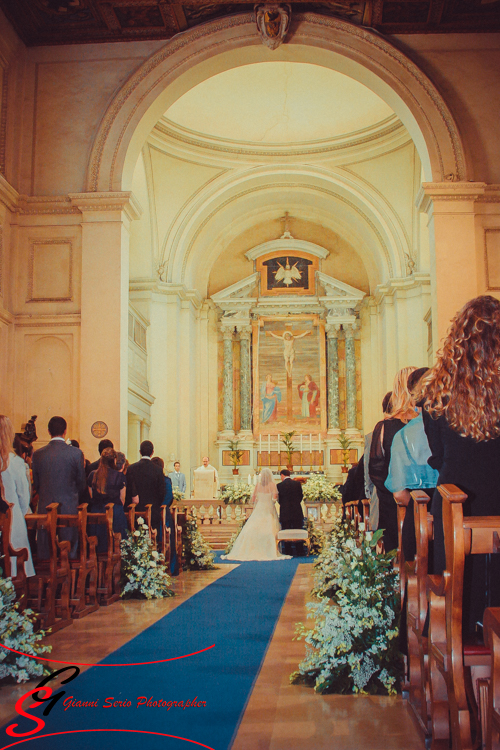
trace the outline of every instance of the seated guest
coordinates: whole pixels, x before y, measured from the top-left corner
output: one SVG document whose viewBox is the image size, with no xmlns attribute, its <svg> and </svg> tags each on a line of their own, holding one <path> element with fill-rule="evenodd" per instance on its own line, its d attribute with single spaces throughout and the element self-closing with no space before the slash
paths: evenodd
<svg viewBox="0 0 500 750">
<path fill-rule="evenodd" d="M 500 301 L 486 294 L 471 300 L 456 314 L 433 369 L 422 379 L 421 390 L 424 425 L 431 451 L 430 466 L 439 472 L 437 484 L 455 483 L 468 497 L 463 508 L 464 515 L 483 516 L 500 515 L 500 489 L 498 468 L 500 464 Z M 473 634 L 477 622 L 481 623 L 485 606 L 500 606 L 500 575 L 498 555 L 475 555 L 467 558 L 464 576 L 464 633 Z M 445 556 L 441 497 L 437 489 L 432 496 L 431 511 L 434 517 L 434 573 L 439 574 L 445 569 Z"/>
<path fill-rule="evenodd" d="M 88 478 L 88 484 L 90 499 L 89 512 L 96 513 L 105 513 L 107 503 L 113 503 L 113 532 L 121 534 L 122 539 L 127 538 L 127 526 L 124 508 L 126 489 L 125 475 L 116 469 L 116 461 L 117 455 L 113 448 L 105 448 L 102 452 L 98 469 L 91 472 Z M 97 536 L 98 540 L 97 552 L 107 552 L 107 534 L 105 526 L 90 524 L 91 534 Z"/>
<path fill-rule="evenodd" d="M 349 470 L 345 484 L 339 488 L 342 496 L 343 510 L 343 518 L 345 518 L 345 506 L 347 502 L 359 501 L 358 509 L 361 516 L 363 511 L 361 501 L 365 498 L 364 475 L 364 456 L 361 456 L 359 462 L 353 464 Z"/>
<path fill-rule="evenodd" d="M 101 456 L 104 449 L 109 448 L 114 448 L 113 442 L 108 439 L 104 439 L 99 442 L 98 451 Z M 85 468 L 87 477 L 92 471 L 96 471 L 99 465 L 99 459 L 94 462 L 88 464 Z"/>
<path fill-rule="evenodd" d="M 170 570 L 171 575 L 175 576 L 179 575 L 179 572 L 175 539 L 175 524 L 170 510 L 173 500 L 173 493 L 172 482 L 169 476 L 164 476 L 165 484 L 165 496 L 163 504 L 166 508 L 166 525 L 170 530 L 171 549 Z M 164 461 L 159 457 L 153 457 L 152 462 L 160 467 L 163 474 L 164 466 Z M 162 536 L 162 532 L 161 523 L 158 524 L 159 532 L 158 540 L 161 540 Z"/>
<path fill-rule="evenodd" d="M 28 552 L 28 559 L 25 565 L 25 572 L 28 577 L 35 575 L 24 515 L 31 513 L 30 506 L 30 487 L 26 471 L 26 465 L 23 459 L 14 453 L 12 448 L 14 440 L 14 430 L 10 419 L 4 415 L 0 415 L 0 470 L 4 491 L 3 496 L 6 503 L 13 505 L 12 512 L 12 522 L 10 534 L 10 543 L 14 549 L 26 548 Z M 17 558 L 11 557 L 11 577 L 17 576 Z"/>
<path fill-rule="evenodd" d="M 372 439 L 369 462 L 369 475 L 376 488 L 379 501 L 379 518 L 378 529 L 384 529 L 383 540 L 386 552 L 398 548 L 397 507 L 392 494 L 385 487 L 391 455 L 391 447 L 395 434 L 416 416 L 415 403 L 407 387 L 408 376 L 417 368 L 413 367 L 406 367 L 399 371 L 395 378 L 392 393 L 390 414 L 375 426 Z"/>
</svg>

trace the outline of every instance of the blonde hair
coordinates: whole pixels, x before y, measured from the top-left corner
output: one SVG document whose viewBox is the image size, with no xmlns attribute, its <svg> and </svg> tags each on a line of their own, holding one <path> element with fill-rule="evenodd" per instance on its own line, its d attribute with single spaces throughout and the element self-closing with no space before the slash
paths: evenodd
<svg viewBox="0 0 500 750">
<path fill-rule="evenodd" d="M 417 415 L 414 411 L 415 407 L 415 401 L 408 389 L 408 376 L 418 368 L 415 367 L 404 367 L 395 375 L 390 403 L 390 409 L 386 418 L 397 418 L 407 423 L 412 417 Z"/>
<path fill-rule="evenodd" d="M 12 450 L 15 434 L 14 429 L 10 420 L 6 415 L 0 415 L 0 471 L 3 471 L 7 469 L 9 464 L 10 454 Z"/>
</svg>

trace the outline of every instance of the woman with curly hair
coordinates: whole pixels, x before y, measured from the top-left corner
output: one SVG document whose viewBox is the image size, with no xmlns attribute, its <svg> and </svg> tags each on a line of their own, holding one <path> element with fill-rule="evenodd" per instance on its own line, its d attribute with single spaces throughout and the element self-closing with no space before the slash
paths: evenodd
<svg viewBox="0 0 500 750">
<path fill-rule="evenodd" d="M 411 373 L 417 369 L 413 367 L 405 367 L 398 372 L 394 381 L 389 411 L 384 419 L 377 423 L 373 431 L 370 450 L 369 463 L 369 477 L 376 488 L 379 502 L 379 514 L 378 529 L 384 529 L 383 539 L 386 552 L 398 548 L 397 507 L 392 493 L 385 487 L 391 456 L 391 446 L 396 433 L 400 430 L 413 418 L 417 416 L 414 400 L 408 389 L 408 379 Z"/>
<path fill-rule="evenodd" d="M 467 494 L 468 498 L 464 505 L 464 515 L 500 515 L 500 300 L 484 295 L 469 301 L 454 318 L 435 365 L 421 381 L 424 425 L 431 451 L 428 463 L 439 472 L 438 484 L 453 483 Z M 466 567 L 464 585 L 464 608 L 464 625 L 470 633 L 474 630 L 476 622 L 481 621 L 485 605 L 500 604 L 500 575 L 491 575 L 485 556 L 474 556 Z M 433 496 L 431 506 L 435 527 L 434 556 L 434 573 L 441 573 L 445 567 L 445 559 L 441 495 L 436 491 Z M 493 583 L 498 582 L 498 592 L 489 589 L 489 602 L 485 598 L 487 578 Z M 493 555 L 492 567 L 498 564 Z"/>
</svg>

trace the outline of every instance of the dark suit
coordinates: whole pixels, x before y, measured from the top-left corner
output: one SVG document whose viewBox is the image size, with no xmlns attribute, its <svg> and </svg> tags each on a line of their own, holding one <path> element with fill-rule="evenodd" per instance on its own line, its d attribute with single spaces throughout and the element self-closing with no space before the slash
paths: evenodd
<svg viewBox="0 0 500 750">
<path fill-rule="evenodd" d="M 166 487 L 165 478 L 162 469 L 158 466 L 152 463 L 150 459 L 143 458 L 130 466 L 127 471 L 127 482 L 130 477 L 133 481 L 131 484 L 135 486 L 139 498 L 139 502 L 136 506 L 136 510 L 145 511 L 147 503 L 152 505 L 152 526 L 160 532 L 161 526 L 161 507 L 165 499 Z M 129 493 L 129 488 L 127 488 L 127 505 L 131 500 Z"/>
<path fill-rule="evenodd" d="M 67 445 L 65 441 L 56 439 L 51 441 L 45 446 L 34 452 L 32 461 L 33 485 L 39 496 L 38 513 L 45 513 L 48 505 L 52 503 L 60 503 L 59 512 L 63 514 L 76 514 L 80 495 L 86 484 L 83 453 L 80 449 Z M 76 557 L 79 531 L 75 528 L 60 529 L 59 535 L 60 539 L 69 540 L 71 544 L 71 557 Z M 49 557 L 49 550 L 47 537 L 45 532 L 39 534 L 37 540 L 38 554 L 43 559 Z"/>
<path fill-rule="evenodd" d="M 279 518 L 282 529 L 302 529 L 304 518 L 301 503 L 303 495 L 301 483 L 288 477 L 285 480 L 277 485 L 278 495 L 278 501 L 280 508 L 280 513 Z"/>
</svg>

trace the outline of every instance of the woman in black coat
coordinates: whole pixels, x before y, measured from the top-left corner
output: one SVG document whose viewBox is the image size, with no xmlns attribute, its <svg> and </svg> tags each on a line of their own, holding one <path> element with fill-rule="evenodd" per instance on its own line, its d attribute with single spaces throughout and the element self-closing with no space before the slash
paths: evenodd
<svg viewBox="0 0 500 750">
<path fill-rule="evenodd" d="M 431 451 L 428 463 L 439 472 L 438 484 L 455 484 L 469 497 L 464 504 L 464 515 L 500 515 L 500 302 L 491 296 L 480 296 L 467 303 L 455 317 L 436 364 L 422 382 L 424 426 Z M 500 568 L 498 556 L 475 556 L 467 558 L 464 581 L 464 629 L 472 634 L 477 622 L 481 623 L 485 606 L 500 606 Z M 434 517 L 434 573 L 441 573 L 445 567 L 445 556 L 441 497 L 436 490 L 432 498 L 431 511 Z"/>
</svg>

